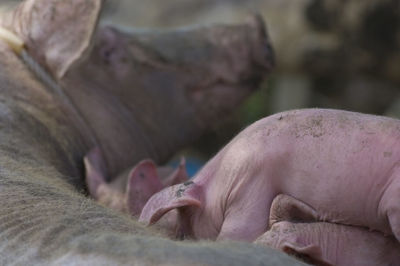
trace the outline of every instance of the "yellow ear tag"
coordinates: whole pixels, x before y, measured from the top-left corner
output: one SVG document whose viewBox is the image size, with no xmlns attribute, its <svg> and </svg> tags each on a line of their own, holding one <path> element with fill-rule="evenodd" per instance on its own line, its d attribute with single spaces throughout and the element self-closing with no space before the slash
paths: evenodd
<svg viewBox="0 0 400 266">
<path fill-rule="evenodd" d="M 6 42 L 14 52 L 20 55 L 22 51 L 24 48 L 24 43 L 22 39 L 10 31 L 2 27 L 0 27 L 0 40 L 2 40 Z"/>
</svg>

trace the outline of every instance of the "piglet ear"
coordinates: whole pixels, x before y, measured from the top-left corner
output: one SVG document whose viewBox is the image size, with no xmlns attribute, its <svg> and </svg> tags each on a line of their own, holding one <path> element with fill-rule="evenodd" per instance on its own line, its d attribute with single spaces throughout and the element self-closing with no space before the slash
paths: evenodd
<svg viewBox="0 0 400 266">
<path fill-rule="evenodd" d="M 195 206 L 201 208 L 203 204 L 201 198 L 202 194 L 202 190 L 201 186 L 197 185 L 193 181 L 189 181 L 182 184 L 172 186 L 168 187 L 154 195 L 149 200 L 144 207 L 140 216 L 139 221 L 148 225 L 154 224 L 156 222 L 165 214 L 173 209 L 178 208 L 189 206 Z"/>
<path fill-rule="evenodd" d="M 335 265 L 331 263 L 324 258 L 320 247 L 316 245 L 301 246 L 297 244 L 291 243 L 284 243 L 282 248 L 284 252 L 290 255 L 293 255 L 304 260 L 304 261 L 313 265 L 328 266 L 332 266 Z"/>
<path fill-rule="evenodd" d="M 162 189 L 163 187 L 158 177 L 155 164 L 149 160 L 144 160 L 134 167 L 130 173 L 128 179 L 127 193 L 128 197 L 128 209 L 132 216 L 139 215 L 149 198 Z"/>
<path fill-rule="evenodd" d="M 189 179 L 186 168 L 186 162 L 184 157 L 182 157 L 179 166 L 164 180 L 163 181 L 163 186 L 166 187 L 167 187 L 185 182 L 189 180 Z"/>
<path fill-rule="evenodd" d="M 98 199 L 98 187 L 102 184 L 106 184 L 106 165 L 100 148 L 96 147 L 89 152 L 84 158 L 85 173 L 86 183 L 90 194 L 94 199 Z"/>
</svg>

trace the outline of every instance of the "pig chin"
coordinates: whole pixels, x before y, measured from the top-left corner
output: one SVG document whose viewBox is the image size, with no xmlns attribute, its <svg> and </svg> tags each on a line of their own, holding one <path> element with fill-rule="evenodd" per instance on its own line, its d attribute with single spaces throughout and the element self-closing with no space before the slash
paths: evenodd
<svg viewBox="0 0 400 266">
<path fill-rule="evenodd" d="M 257 89 L 257 86 L 244 87 L 228 85 L 220 83 L 210 88 L 205 91 L 196 91 L 191 94 L 191 102 L 193 102 L 196 110 L 197 116 L 197 120 L 198 124 L 203 125 L 207 125 L 214 124 L 221 122 L 221 118 L 227 117 L 235 108 L 245 100 L 247 96 Z"/>
</svg>

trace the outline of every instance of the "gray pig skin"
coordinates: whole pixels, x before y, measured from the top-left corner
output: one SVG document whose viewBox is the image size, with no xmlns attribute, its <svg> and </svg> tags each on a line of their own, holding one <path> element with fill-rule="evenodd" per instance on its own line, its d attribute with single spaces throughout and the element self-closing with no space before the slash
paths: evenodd
<svg viewBox="0 0 400 266">
<path fill-rule="evenodd" d="M 160 238 L 157 232 L 143 227 L 130 219 L 98 205 L 83 195 L 83 177 L 82 158 L 94 145 L 91 133 L 80 127 L 77 116 L 57 95 L 41 84 L 4 42 L 0 41 L 0 199 L 0 265 L 159 265 L 303 265 L 283 254 L 248 244 L 212 243 L 180 243 Z M 38 0 L 25 2 L 16 12 L 2 19 L 1 24 L 19 35 L 26 43 L 28 51 L 55 76 L 60 78 L 71 98 L 75 99 L 73 90 L 79 88 L 83 94 L 92 87 L 103 87 L 102 83 L 97 84 L 83 71 L 78 83 L 79 67 L 75 64 L 88 50 L 96 21 L 102 2 L 97 0 Z M 138 157 L 147 155 L 143 149 L 134 149 L 143 140 L 133 138 L 123 146 L 111 147 L 108 135 L 111 129 L 98 127 L 92 115 L 77 101 L 77 105 L 90 123 L 90 130 L 95 133 L 103 149 L 112 151 L 116 157 L 115 162 L 108 158 L 110 169 L 119 170 L 128 162 L 117 162 L 131 149 L 140 154 L 135 156 L 130 164 Z M 103 106 L 105 98 L 99 99 L 99 106 L 90 107 L 107 117 L 115 116 L 114 125 L 124 129 L 131 113 L 116 112 L 111 106 L 116 97 L 110 97 L 108 105 Z M 132 132 L 122 130 L 121 138 Z M 121 87 L 115 79 L 109 83 Z M 90 56 L 80 67 L 89 64 Z M 55 55 L 63 54 L 62 60 Z M 77 84 L 74 89 L 68 84 Z M 88 16 L 84 19 L 75 15 Z M 62 47 L 57 47 L 57 43 L 62 43 Z"/>
</svg>

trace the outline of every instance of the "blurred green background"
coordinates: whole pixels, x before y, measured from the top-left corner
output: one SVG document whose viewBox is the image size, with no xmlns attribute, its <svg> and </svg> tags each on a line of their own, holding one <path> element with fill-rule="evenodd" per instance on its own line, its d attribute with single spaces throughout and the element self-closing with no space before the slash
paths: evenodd
<svg viewBox="0 0 400 266">
<path fill-rule="evenodd" d="M 280 111 L 299 108 L 314 107 L 332 108 L 400 117 L 400 1 L 396 0 L 145 0 L 108 0 L 102 19 L 103 24 L 113 24 L 128 29 L 132 27 L 139 28 L 162 28 L 185 27 L 201 24 L 224 23 L 235 23 L 244 21 L 250 12 L 260 12 L 267 23 L 270 36 L 276 52 L 277 66 L 259 90 L 250 97 L 232 116 L 228 121 L 221 122 L 220 126 L 206 135 L 194 145 L 190 152 L 206 158 L 213 154 L 239 131 L 244 127 L 258 119 Z M 16 0 L 3 0 L 3 4 L 19 2 Z"/>
</svg>

